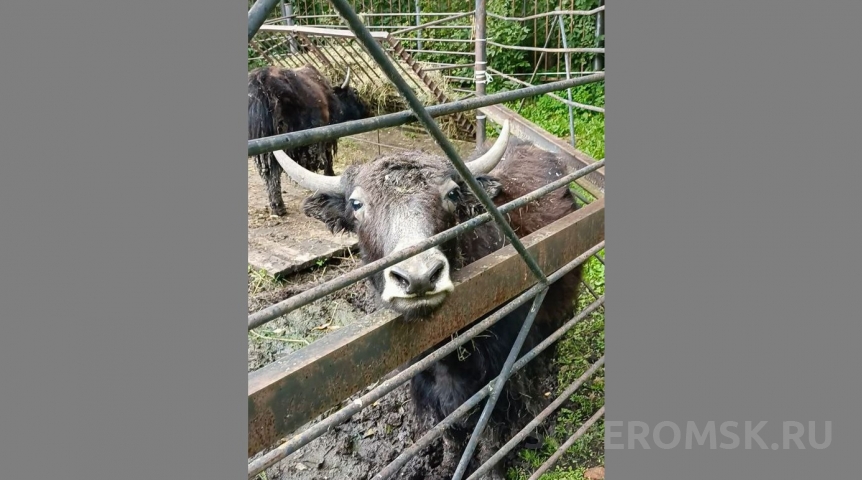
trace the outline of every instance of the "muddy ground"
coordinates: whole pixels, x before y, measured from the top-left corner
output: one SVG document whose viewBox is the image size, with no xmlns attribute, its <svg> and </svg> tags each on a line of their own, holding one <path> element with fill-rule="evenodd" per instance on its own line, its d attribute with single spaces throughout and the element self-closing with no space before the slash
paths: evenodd
<svg viewBox="0 0 862 480">
<path fill-rule="evenodd" d="M 270 468 L 259 477 L 270 480 L 341 480 L 366 480 L 371 478 L 399 455 L 404 449 L 419 440 L 433 424 L 428 418 L 416 418 L 409 396 L 409 382 L 355 415 L 352 419 L 313 441 L 292 455 Z M 400 480 L 450 480 L 460 456 L 445 457 L 443 440 L 438 438 L 406 464 L 393 478 Z M 509 468 L 526 467 L 525 462 L 517 457 L 517 450 L 536 442 L 535 438 L 550 435 L 555 422 L 551 418 L 540 427 L 539 431 L 512 452 L 503 462 L 504 472 Z M 504 433 L 504 438 L 509 438 L 551 400 L 543 396 L 533 406 L 531 415 L 524 415 L 524 423 Z M 549 371 L 541 390 L 550 393 L 555 389 L 555 373 Z M 479 464 L 474 460 L 468 471 L 468 476 Z M 346 400 L 345 405 L 365 392 Z"/>
<path fill-rule="evenodd" d="M 426 432 L 430 425 L 414 416 L 409 397 L 409 382 L 362 411 L 352 419 L 329 432 L 269 469 L 259 477 L 269 480 L 293 479 L 304 480 L 342 479 L 363 480 L 371 477 Z M 374 310 L 375 306 L 368 288 L 364 282 L 360 282 L 249 332 L 248 341 L 248 370 L 252 371 L 306 345 L 329 332 L 346 325 Z M 262 182 L 249 159 L 249 195 L 248 200 L 249 228 L 267 232 L 275 242 L 286 236 L 303 234 L 317 236 L 331 235 L 312 220 L 299 213 L 298 208 L 306 193 L 283 177 L 284 199 L 289 211 L 287 218 L 275 219 L 269 216 Z M 253 312 L 349 271 L 359 265 L 359 259 L 349 254 L 343 257 L 334 258 L 307 271 L 277 280 L 250 269 L 248 288 L 248 312 Z M 398 128 L 364 134 L 341 140 L 335 170 L 340 174 L 349 158 L 369 159 L 404 148 L 419 149 L 440 152 L 432 139 L 423 133 Z M 396 478 L 417 480 L 438 478 L 448 468 L 440 468 L 444 460 L 442 440 L 438 440 L 404 467 Z M 557 375 L 549 366 L 542 392 L 554 392 Z M 473 151 L 473 144 L 457 141 L 456 146 L 462 155 Z M 511 455 L 506 464 L 510 467 L 517 465 L 520 460 Z M 553 422 L 546 422 L 542 428 L 553 428 Z M 540 404 L 546 396 L 539 393 Z M 365 392 L 360 392 L 347 403 Z"/>
</svg>

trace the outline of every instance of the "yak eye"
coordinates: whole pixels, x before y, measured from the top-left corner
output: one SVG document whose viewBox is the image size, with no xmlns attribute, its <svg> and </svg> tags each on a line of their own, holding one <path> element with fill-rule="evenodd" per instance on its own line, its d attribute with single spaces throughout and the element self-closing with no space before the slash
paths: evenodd
<svg viewBox="0 0 862 480">
<path fill-rule="evenodd" d="M 460 191 L 459 187 L 455 187 L 447 193 L 447 198 L 453 202 L 457 202 L 460 198 Z"/>
<path fill-rule="evenodd" d="M 353 199 L 350 200 L 350 205 L 353 210 L 357 211 L 362 208 L 363 204 L 360 201 Z"/>
</svg>

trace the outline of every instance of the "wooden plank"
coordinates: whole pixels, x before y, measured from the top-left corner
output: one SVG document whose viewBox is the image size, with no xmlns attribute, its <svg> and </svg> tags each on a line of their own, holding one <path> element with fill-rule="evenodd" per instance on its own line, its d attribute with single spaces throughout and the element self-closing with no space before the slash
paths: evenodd
<svg viewBox="0 0 862 480">
<path fill-rule="evenodd" d="M 260 237 L 250 240 L 248 248 L 248 262 L 253 268 L 266 271 L 269 275 L 276 276 L 285 275 L 307 269 L 322 261 L 337 256 L 346 256 L 350 250 L 355 250 L 357 246 L 356 238 L 352 236 L 348 237 L 333 236 L 329 238 L 308 238 L 297 242 L 281 243 Z"/>
<path fill-rule="evenodd" d="M 349 249 L 355 249 L 357 244 L 356 236 L 351 234 L 332 235 L 324 224 L 301 213 L 301 203 L 309 193 L 290 181 L 282 183 L 282 196 L 289 214 L 285 217 L 274 219 L 269 218 L 268 197 L 265 186 L 251 159 L 248 159 L 248 264 L 252 267 L 273 276 L 288 275 L 314 266 L 317 262 L 337 256 L 346 256 Z"/>
<path fill-rule="evenodd" d="M 506 247 L 454 273 L 453 278 L 456 288 L 447 302 L 435 315 L 425 321 L 408 323 L 402 321 L 400 316 L 388 310 L 380 310 L 325 337 L 248 375 L 248 452 L 250 456 L 276 443 L 283 437 L 396 368 L 537 283 L 526 264 L 512 246 Z M 604 239 L 604 198 L 599 199 L 521 240 L 547 274 L 557 270 Z"/>
<path fill-rule="evenodd" d="M 571 171 L 583 168 L 597 161 L 591 157 L 578 150 L 559 138 L 547 132 L 537 125 L 531 122 L 510 109 L 501 104 L 478 108 L 498 124 L 502 124 L 505 119 L 510 120 L 510 130 L 516 137 L 529 141 L 542 149 L 559 155 L 568 162 Z M 575 181 L 597 199 L 604 196 L 604 188 L 605 168 L 601 167 L 595 172 Z"/>
</svg>

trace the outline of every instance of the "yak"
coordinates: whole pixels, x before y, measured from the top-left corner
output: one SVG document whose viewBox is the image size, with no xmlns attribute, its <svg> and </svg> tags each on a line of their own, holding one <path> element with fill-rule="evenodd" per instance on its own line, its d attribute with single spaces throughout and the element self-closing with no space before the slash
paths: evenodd
<svg viewBox="0 0 862 480">
<path fill-rule="evenodd" d="M 338 177 L 310 173 L 282 152 L 276 152 L 288 176 L 314 194 L 303 201 L 303 213 L 324 223 L 332 233 L 347 231 L 357 234 L 361 257 L 366 264 L 426 239 L 484 211 L 482 205 L 447 159 L 429 153 L 410 151 L 380 157 L 366 164 L 352 164 Z M 401 314 L 406 321 L 422 320 L 438 309 L 454 288 L 450 273 L 505 246 L 505 238 L 496 223 L 489 222 L 452 240 L 389 267 L 368 279 L 381 305 Z M 532 304 L 528 301 L 464 346 L 470 353 L 455 351 L 412 378 L 410 388 L 416 414 L 439 422 L 498 375 Z M 478 150 L 466 164 L 477 181 L 498 207 L 565 175 L 564 165 L 557 156 L 520 141 L 510 142 L 508 120 L 498 140 L 484 153 Z M 499 446 L 503 428 L 510 429 L 524 419 L 530 396 L 536 397 L 538 371 L 512 377 L 496 405 L 487 433 L 470 465 L 470 472 Z M 580 265 L 551 285 L 520 354 L 527 352 L 574 315 L 582 272 Z M 521 238 L 578 209 L 570 190 L 563 188 L 508 214 L 511 226 Z M 451 470 L 456 465 L 480 412 L 476 412 L 446 431 L 443 470 Z M 543 356 L 538 363 L 534 360 L 527 367 L 545 362 L 551 357 Z M 502 478 L 499 464 L 491 476 Z"/>
<path fill-rule="evenodd" d="M 349 67 L 344 82 L 334 89 L 313 65 L 307 65 L 296 69 L 285 69 L 271 66 L 258 68 L 251 71 L 248 78 L 248 140 L 324 126 L 370 117 L 370 110 L 354 88 L 349 86 L 350 76 Z M 271 212 L 276 216 L 284 216 L 287 212 L 282 198 L 281 185 L 282 168 L 269 152 L 255 156 L 255 167 L 265 183 Z M 332 140 L 292 149 L 287 151 L 299 164 L 314 172 L 322 170 L 324 175 L 334 176 L 333 157 L 337 150 L 337 140 Z"/>
</svg>

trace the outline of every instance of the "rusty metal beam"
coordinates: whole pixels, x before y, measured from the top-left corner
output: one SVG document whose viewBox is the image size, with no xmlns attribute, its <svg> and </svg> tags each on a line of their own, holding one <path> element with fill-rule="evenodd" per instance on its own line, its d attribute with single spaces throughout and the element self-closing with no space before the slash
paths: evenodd
<svg viewBox="0 0 862 480">
<path fill-rule="evenodd" d="M 454 273 L 453 278 L 457 286 L 448 302 L 433 317 L 421 322 L 405 323 L 400 316 L 388 310 L 378 311 L 250 374 L 248 380 L 249 456 L 277 443 L 279 439 L 441 341 L 535 284 L 536 280 L 523 260 L 512 246 L 508 246 Z M 604 240 L 604 199 L 598 200 L 526 237 L 522 241 L 544 272 L 551 273 Z"/>
<path fill-rule="evenodd" d="M 583 168 L 596 162 L 592 157 L 574 148 L 570 145 L 503 105 L 499 104 L 478 108 L 498 124 L 502 124 L 504 120 L 510 120 L 511 133 L 520 138 L 531 142 L 538 147 L 544 150 L 560 155 L 563 160 L 567 162 L 571 171 Z M 605 168 L 601 168 L 581 179 L 576 180 L 576 183 L 597 198 L 604 196 L 604 188 Z"/>
</svg>

